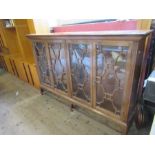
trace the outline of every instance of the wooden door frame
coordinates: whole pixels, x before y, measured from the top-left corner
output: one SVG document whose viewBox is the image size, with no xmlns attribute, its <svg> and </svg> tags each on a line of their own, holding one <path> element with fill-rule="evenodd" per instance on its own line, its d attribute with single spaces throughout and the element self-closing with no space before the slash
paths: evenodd
<svg viewBox="0 0 155 155">
<path fill-rule="evenodd" d="M 74 97 L 72 93 L 71 95 L 71 99 L 72 98 L 76 100 L 81 103 L 85 104 L 86 106 L 93 107 L 93 99 L 92 88 L 93 90 L 92 86 L 93 78 L 92 66 L 93 52 L 92 53 L 93 49 L 93 40 L 89 39 L 85 39 L 73 38 L 72 39 L 70 38 L 68 39 L 66 39 L 66 44 L 67 48 L 68 58 L 69 62 L 68 60 L 69 66 L 68 64 L 69 68 L 70 82 L 69 81 L 71 92 L 73 93 L 72 79 L 71 66 L 70 56 L 69 52 L 69 48 L 68 44 L 74 43 L 72 44 L 78 44 L 83 43 L 81 44 L 86 44 L 90 45 L 90 61 L 91 59 L 90 64 L 90 102 L 88 102 L 83 99 L 81 99 L 75 96 Z"/>
<path fill-rule="evenodd" d="M 38 71 L 39 80 L 41 85 L 45 85 L 46 87 L 50 87 L 52 86 L 47 84 L 43 82 L 42 83 L 41 76 L 41 75 L 38 62 L 37 59 L 36 53 L 35 50 L 35 45 L 38 41 L 38 43 L 43 43 L 44 47 L 45 45 L 45 49 L 47 61 L 48 70 L 49 68 L 48 60 L 47 51 L 47 42 L 45 40 L 39 39 L 34 39 L 33 41 L 32 39 L 33 52 L 36 65 L 37 73 Z M 50 80 L 51 82 L 51 79 Z"/>
<path fill-rule="evenodd" d="M 122 114 L 123 116 L 122 112 L 124 108 L 123 105 L 124 103 L 125 105 L 128 104 L 123 101 L 126 101 L 125 96 L 124 98 L 125 94 L 123 95 L 121 108 L 120 111 L 120 115 L 117 115 L 110 111 L 103 108 L 101 110 L 101 108 L 96 106 L 96 62 L 97 62 L 96 58 L 96 54 L 95 45 L 99 43 L 103 45 L 118 46 L 128 46 L 129 48 L 127 56 L 128 58 L 131 52 L 131 48 L 133 43 L 132 41 L 127 41 L 129 40 L 122 41 L 117 39 L 117 42 L 114 37 L 113 39 L 106 41 L 102 39 L 97 39 L 99 40 L 94 41 L 93 50 L 93 95 L 94 93 L 93 98 L 93 108 L 102 112 L 109 115 L 110 116 L 114 118 L 116 118 L 122 120 Z M 128 72 L 128 69 L 127 64 L 129 64 L 129 60 L 127 57 L 126 68 L 126 72 Z M 128 79 L 127 73 L 125 73 L 125 81 L 127 81 L 127 77 Z M 124 88 L 124 92 L 126 92 L 128 90 L 125 86 Z"/>
<path fill-rule="evenodd" d="M 50 39 L 46 40 L 47 46 L 47 57 L 49 65 L 49 67 L 50 75 L 53 81 L 54 81 L 53 76 L 53 75 L 50 69 L 51 69 L 51 61 L 50 56 L 51 58 L 50 53 L 50 51 L 48 46 L 50 42 L 51 43 L 62 43 L 64 48 L 64 54 L 66 62 L 66 67 L 67 81 L 67 92 L 64 91 L 54 87 L 51 88 L 53 89 L 57 92 L 65 95 L 72 96 L 69 94 L 71 94 L 69 82 L 68 75 L 69 77 L 68 71 L 67 58 L 66 43 L 64 39 L 58 39 L 60 38 L 56 39 Z"/>
</svg>

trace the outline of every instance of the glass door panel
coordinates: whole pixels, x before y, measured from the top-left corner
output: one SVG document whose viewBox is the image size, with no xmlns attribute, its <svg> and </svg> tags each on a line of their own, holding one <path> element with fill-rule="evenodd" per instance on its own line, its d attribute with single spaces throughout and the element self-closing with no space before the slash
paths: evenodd
<svg viewBox="0 0 155 155">
<path fill-rule="evenodd" d="M 47 58 L 46 51 L 45 43 L 40 41 L 37 41 L 33 43 L 35 51 L 36 61 L 37 59 L 38 66 L 40 77 L 41 84 L 42 83 L 47 85 L 51 85 L 51 83 L 48 64 Z"/>
<path fill-rule="evenodd" d="M 128 46 L 124 46 L 106 45 L 98 43 L 95 47 L 96 53 L 96 106 L 102 108 L 100 109 L 105 109 L 114 113 L 117 115 L 120 115 L 122 102 L 123 93 L 124 89 L 126 70 L 127 55 L 129 48 Z"/>
<path fill-rule="evenodd" d="M 64 92 L 67 92 L 68 91 L 67 82 L 67 75 L 66 58 L 65 49 L 65 45 L 63 41 L 50 41 L 52 42 L 48 43 L 49 54 L 50 60 L 50 72 L 52 72 L 52 76 L 54 83 L 54 88 L 55 88 Z"/>
<path fill-rule="evenodd" d="M 90 43 L 81 42 L 79 43 L 74 42 L 72 43 L 68 43 L 68 47 L 70 58 L 71 76 L 72 82 L 71 80 L 72 86 L 72 93 L 73 97 L 75 97 L 88 103 L 92 102 L 91 101 L 91 85 L 90 87 L 91 81 L 91 67 L 92 61 L 91 59 L 92 47 Z"/>
</svg>

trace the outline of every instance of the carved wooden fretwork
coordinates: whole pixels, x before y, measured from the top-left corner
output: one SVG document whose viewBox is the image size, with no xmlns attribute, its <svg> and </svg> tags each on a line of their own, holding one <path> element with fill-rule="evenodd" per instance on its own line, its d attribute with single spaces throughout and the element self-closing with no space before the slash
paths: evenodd
<svg viewBox="0 0 155 155">
<path fill-rule="evenodd" d="M 96 47 L 97 59 L 96 64 L 97 68 L 96 72 L 96 98 L 97 106 L 99 106 L 102 108 L 108 109 L 116 114 L 120 114 L 121 109 L 122 97 L 125 81 L 126 64 L 127 58 L 128 47 L 118 46 L 106 46 L 101 44 L 97 44 Z"/>
<path fill-rule="evenodd" d="M 78 44 L 70 43 L 69 46 L 70 59 L 71 65 L 71 70 L 72 82 L 73 92 L 73 96 L 75 96 L 82 99 L 87 101 L 88 103 L 90 100 L 90 75 L 91 69 L 90 50 L 90 45 L 88 44 Z"/>
<path fill-rule="evenodd" d="M 64 44 L 60 42 L 56 43 L 55 42 L 53 43 L 49 43 L 48 46 L 49 51 L 50 55 L 50 70 L 52 73 L 54 83 L 54 87 L 56 88 L 64 91 L 67 92 L 67 79 L 66 75 L 67 77 L 66 68 L 66 60 L 65 55 Z"/>
<path fill-rule="evenodd" d="M 45 44 L 41 42 L 35 42 L 34 45 L 35 50 L 36 54 L 36 58 L 38 63 L 38 67 L 40 72 L 40 78 L 41 82 L 46 84 L 51 85 L 50 78 L 49 70 L 48 65 L 46 53 Z"/>
</svg>

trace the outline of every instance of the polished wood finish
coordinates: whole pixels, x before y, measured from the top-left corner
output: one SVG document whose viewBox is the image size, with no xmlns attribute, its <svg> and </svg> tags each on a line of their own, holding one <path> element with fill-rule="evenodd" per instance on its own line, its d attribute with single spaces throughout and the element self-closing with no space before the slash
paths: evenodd
<svg viewBox="0 0 155 155">
<path fill-rule="evenodd" d="M 41 89 L 45 89 L 68 100 L 73 104 L 79 105 L 103 116 L 107 124 L 120 131 L 126 133 L 133 117 L 135 112 L 135 109 L 138 97 L 143 84 L 142 80 L 144 67 L 142 65 L 147 52 L 144 46 L 145 41 L 147 36 L 151 35 L 151 31 L 113 31 L 111 32 L 93 32 L 63 33 L 43 35 L 36 35 L 32 34 L 27 36 L 32 40 L 36 62 L 41 84 Z"/>
<path fill-rule="evenodd" d="M 7 68 L 7 71 L 5 68 L 5 70 L 14 75 L 18 77 L 18 78 L 27 82 L 33 86 L 37 88 L 39 88 L 40 83 L 39 80 L 38 75 L 34 61 L 34 58 L 32 50 L 31 43 L 26 37 L 26 34 L 32 33 L 36 32 L 34 26 L 35 28 L 34 21 L 31 19 L 12 19 L 14 26 L 9 28 L 4 26 L 4 21 L 6 20 L 0 19 L 0 55 L 4 61 L 0 61 L 0 63 L 3 62 L 2 64 L 6 64 Z"/>
<path fill-rule="evenodd" d="M 143 36 L 147 35 L 151 32 L 153 31 L 151 30 L 146 30 L 148 31 L 144 30 L 125 30 L 123 31 L 96 31 L 80 32 L 62 32 L 54 33 L 44 34 L 46 35 L 42 34 L 30 34 L 27 36 L 32 37 L 46 37 L 46 38 L 54 36 L 54 37 L 59 36 L 57 37 L 64 36 L 66 37 L 67 36 L 98 36 L 96 37 L 103 36 L 101 37 L 106 36 L 131 36 L 129 37 L 134 36 L 134 37 L 137 36 Z"/>
</svg>

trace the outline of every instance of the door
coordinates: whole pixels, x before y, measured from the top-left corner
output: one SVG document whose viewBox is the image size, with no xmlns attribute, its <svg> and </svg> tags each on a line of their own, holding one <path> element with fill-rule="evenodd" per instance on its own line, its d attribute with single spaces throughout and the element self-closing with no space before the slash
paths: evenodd
<svg viewBox="0 0 155 155">
<path fill-rule="evenodd" d="M 43 41 L 33 41 L 34 50 L 35 54 L 35 57 L 37 65 L 37 69 L 38 71 L 41 84 L 46 86 L 50 87 L 52 83 L 50 76 L 49 68 L 48 64 L 47 55 L 47 50 L 46 43 Z"/>
<path fill-rule="evenodd" d="M 60 91 L 62 93 L 68 93 L 68 89 L 67 66 L 66 52 L 65 43 L 63 40 L 50 40 L 52 41 L 48 41 L 48 49 L 50 69 L 51 77 L 53 81 L 52 86 L 55 90 L 56 91 Z"/>
<path fill-rule="evenodd" d="M 70 67 L 71 80 L 70 83 L 71 87 L 72 97 L 73 98 L 79 101 L 80 101 L 80 103 L 88 105 L 91 105 L 92 101 L 92 89 L 91 85 L 92 85 L 91 81 L 92 75 L 92 44 L 89 42 L 88 41 L 70 40 L 71 41 L 67 41 L 67 48 L 69 53 Z"/>
<path fill-rule="evenodd" d="M 129 49 L 129 43 L 125 42 L 119 42 L 109 41 L 105 42 L 100 41 L 95 43 L 95 50 L 96 60 L 94 66 L 96 66 L 94 70 L 95 75 L 94 79 L 95 79 L 94 83 L 94 87 L 95 99 L 94 98 L 95 106 L 96 108 L 102 111 L 103 110 L 107 111 L 119 116 L 121 115 L 121 110 L 123 102 L 124 91 L 125 91 L 127 69 L 126 70 L 127 65 Z"/>
</svg>

